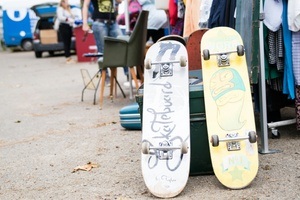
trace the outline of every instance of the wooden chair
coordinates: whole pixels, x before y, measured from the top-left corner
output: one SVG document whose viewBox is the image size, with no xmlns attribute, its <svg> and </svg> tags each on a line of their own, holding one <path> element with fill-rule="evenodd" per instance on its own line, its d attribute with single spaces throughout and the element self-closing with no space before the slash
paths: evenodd
<svg viewBox="0 0 300 200">
<path fill-rule="evenodd" d="M 143 10 L 139 15 L 135 26 L 130 36 L 122 36 L 117 38 L 109 37 L 105 37 L 104 42 L 104 50 L 103 57 L 98 60 L 99 69 L 102 71 L 101 76 L 100 101 L 100 109 L 102 109 L 103 103 L 103 99 L 106 74 L 106 70 L 109 68 L 111 71 L 111 77 L 110 96 L 112 100 L 113 98 L 114 81 L 117 81 L 117 67 L 121 67 L 128 66 L 130 71 L 131 76 L 130 76 L 129 82 L 132 83 L 131 77 L 134 81 L 137 89 L 138 89 L 138 83 L 135 71 L 133 67 L 135 66 L 138 67 L 143 66 L 144 60 L 145 49 L 147 32 L 147 24 L 148 16 L 149 12 Z M 130 84 L 131 93 L 133 91 L 132 84 Z"/>
</svg>

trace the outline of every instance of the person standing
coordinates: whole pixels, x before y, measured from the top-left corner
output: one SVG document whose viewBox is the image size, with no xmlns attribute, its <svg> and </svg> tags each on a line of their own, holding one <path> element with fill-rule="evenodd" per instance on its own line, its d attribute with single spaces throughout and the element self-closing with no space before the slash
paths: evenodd
<svg viewBox="0 0 300 200">
<path fill-rule="evenodd" d="M 153 43 L 157 42 L 157 40 L 164 36 L 165 36 L 165 28 L 168 27 L 168 20 L 166 12 L 164 10 L 160 10 L 156 9 L 154 0 L 138 0 L 138 1 L 142 7 L 143 11 L 144 10 L 150 11 L 149 12 L 147 27 L 147 42 L 151 36 Z"/>
<path fill-rule="evenodd" d="M 75 63 L 75 62 L 71 57 L 71 42 L 73 34 L 73 25 L 75 20 L 75 16 L 72 13 L 71 8 L 68 2 L 68 0 L 61 0 L 56 12 L 57 16 L 58 19 L 60 23 L 59 28 L 59 33 L 62 39 L 64 46 L 64 52 L 66 59 L 66 63 L 68 64 Z"/>
<path fill-rule="evenodd" d="M 94 7 L 92 15 L 92 19 L 93 21 L 92 25 L 92 29 L 96 44 L 98 52 L 103 54 L 104 50 L 104 38 L 105 36 L 116 37 L 123 34 L 122 33 L 116 20 L 116 16 L 118 12 L 117 9 L 117 4 L 122 2 L 122 0 L 84 0 L 82 8 L 82 20 L 83 22 L 82 29 L 85 33 L 86 32 L 90 30 L 90 27 L 88 23 L 89 10 L 89 6 L 91 2 L 93 6 Z M 106 82 L 108 82 L 109 78 L 109 77 L 107 73 L 107 78 Z"/>
</svg>

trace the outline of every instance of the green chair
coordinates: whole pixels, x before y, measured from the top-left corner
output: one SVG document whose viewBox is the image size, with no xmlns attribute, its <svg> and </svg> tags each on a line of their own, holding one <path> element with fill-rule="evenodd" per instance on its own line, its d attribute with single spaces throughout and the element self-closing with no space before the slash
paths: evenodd
<svg viewBox="0 0 300 200">
<path fill-rule="evenodd" d="M 101 76 L 100 101 L 100 109 L 102 109 L 103 103 L 103 97 L 105 85 L 106 71 L 109 67 L 111 71 L 110 88 L 110 97 L 113 101 L 113 97 L 114 81 L 118 84 L 121 90 L 122 90 L 117 80 L 117 67 L 122 67 L 126 66 L 129 67 L 131 76 L 129 76 L 129 80 L 131 88 L 131 95 L 133 90 L 132 85 L 131 77 L 134 81 L 137 89 L 138 89 L 138 83 L 135 71 L 133 67 L 139 67 L 143 66 L 144 62 L 145 50 L 147 31 L 147 24 L 148 16 L 149 12 L 143 10 L 139 15 L 135 26 L 130 36 L 123 36 L 116 38 L 109 37 L 105 37 L 104 42 L 104 50 L 103 57 L 99 58 L 98 62 L 99 68 L 102 71 Z M 137 69 L 138 73 L 140 71 Z M 123 92 L 124 98 L 125 96 Z M 115 90 L 116 93 L 116 87 Z"/>
</svg>

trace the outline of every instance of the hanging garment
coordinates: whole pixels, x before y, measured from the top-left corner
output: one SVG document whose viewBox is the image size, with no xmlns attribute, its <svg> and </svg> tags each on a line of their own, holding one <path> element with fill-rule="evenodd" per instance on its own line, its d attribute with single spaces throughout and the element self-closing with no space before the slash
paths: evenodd
<svg viewBox="0 0 300 200">
<path fill-rule="evenodd" d="M 300 31 L 298 32 L 292 32 L 292 53 L 293 67 L 293 71 L 295 79 L 295 84 L 298 86 L 300 86 Z M 300 102 L 300 99 L 299 100 Z M 300 110 L 299 111 L 300 113 Z"/>
<path fill-rule="evenodd" d="M 268 28 L 274 32 L 277 31 L 282 23 L 282 19 L 283 5 L 282 0 L 265 0 L 264 7 L 265 18 L 263 22 Z"/>
<path fill-rule="evenodd" d="M 226 1 L 222 0 L 213 0 L 211 8 L 210 15 L 208 23 L 208 27 L 211 28 L 222 26 L 225 26 L 225 21 Z"/>
<path fill-rule="evenodd" d="M 283 8 L 282 21 L 284 44 L 285 49 L 284 60 L 285 65 L 284 69 L 283 86 L 283 93 L 288 95 L 289 99 L 294 99 L 295 97 L 295 86 L 293 70 L 292 55 L 292 36 L 291 32 L 288 27 L 287 16 L 287 1 L 289 0 L 283 0 Z"/>
<path fill-rule="evenodd" d="M 253 72 L 254 66 L 258 66 L 256 64 L 252 64 L 253 61 L 252 56 L 253 53 L 251 53 L 253 48 L 255 48 L 254 41 L 253 42 L 254 35 L 256 31 L 254 31 L 253 20 L 252 21 L 253 15 L 253 1 L 237 0 L 236 1 L 236 10 L 235 15 L 236 13 L 235 22 L 235 30 L 237 30 L 241 36 L 243 40 L 245 49 L 245 52 L 247 64 L 249 75 L 254 76 L 256 76 L 255 69 Z M 253 79 L 250 80 L 253 81 Z"/>
<path fill-rule="evenodd" d="M 183 36 L 184 16 L 185 10 L 185 6 L 182 0 L 169 0 L 169 12 L 170 20 L 169 18 L 171 29 L 171 30 L 170 34 Z"/>
<path fill-rule="evenodd" d="M 177 1 L 177 10 L 178 8 L 177 12 L 178 10 L 177 17 L 183 19 L 185 14 L 185 5 L 183 1 L 183 0 L 172 0 L 175 1 L 176 2 Z M 173 1 L 171 0 L 169 0 L 171 1 Z"/>
<path fill-rule="evenodd" d="M 264 61 L 265 69 L 265 79 L 268 80 L 277 78 L 281 77 L 283 80 L 283 74 L 281 71 L 281 73 L 277 70 L 276 65 L 272 64 L 270 64 L 269 59 L 269 44 L 270 46 L 268 39 L 269 32 L 270 30 L 264 25 L 263 24 L 264 32 L 263 30 L 264 44 L 265 56 Z M 281 91 L 282 93 L 282 90 Z"/>
<path fill-rule="evenodd" d="M 170 26 L 175 26 L 178 18 L 178 9 L 176 0 L 169 0 L 169 22 Z"/>
<path fill-rule="evenodd" d="M 268 30 L 268 36 L 267 34 L 268 42 L 268 46 L 269 50 L 268 57 L 269 64 L 274 64 L 272 65 L 276 64 L 276 32 L 274 32 L 269 29 Z"/>
<path fill-rule="evenodd" d="M 175 25 L 173 26 L 172 27 L 171 34 L 175 35 L 179 35 L 181 36 L 183 35 L 184 19 L 182 18 L 178 18 Z"/>
<path fill-rule="evenodd" d="M 280 92 L 281 96 L 283 96 L 282 92 L 283 88 L 282 89 L 283 81 L 283 77 L 281 76 L 276 78 L 270 79 L 268 80 L 267 83 L 272 90 Z M 277 99 L 275 98 L 276 101 L 280 99 Z M 287 105 L 283 105 L 282 107 L 286 106 Z M 286 96 L 285 94 L 284 96 Z"/>
<path fill-rule="evenodd" d="M 299 0 L 289 0 L 288 3 L 288 20 L 289 30 L 296 32 L 300 30 L 300 4 Z"/>
<path fill-rule="evenodd" d="M 297 130 L 300 130 L 300 86 L 296 86 L 296 94 L 295 103 L 296 119 L 296 126 Z"/>
<path fill-rule="evenodd" d="M 225 18 L 225 26 L 233 28 L 235 28 L 235 17 L 234 17 L 236 6 L 236 0 L 226 0 Z"/>
<path fill-rule="evenodd" d="M 199 25 L 198 25 L 200 13 L 199 10 L 201 2 L 201 0 L 186 0 L 186 7 L 184 20 L 184 24 L 183 37 L 188 37 L 190 34 L 199 29 Z"/>
<path fill-rule="evenodd" d="M 272 31 L 268 29 L 268 37 L 267 35 L 268 41 L 268 58 L 269 64 L 274 65 L 276 65 L 277 70 L 279 71 L 283 71 L 284 65 L 284 60 L 283 41 L 282 28 L 279 28 L 279 30 L 275 32 Z"/>
<path fill-rule="evenodd" d="M 200 10 L 199 27 L 202 28 L 208 28 L 208 22 L 210 14 L 211 7 L 213 0 L 203 0 L 201 1 Z"/>
</svg>

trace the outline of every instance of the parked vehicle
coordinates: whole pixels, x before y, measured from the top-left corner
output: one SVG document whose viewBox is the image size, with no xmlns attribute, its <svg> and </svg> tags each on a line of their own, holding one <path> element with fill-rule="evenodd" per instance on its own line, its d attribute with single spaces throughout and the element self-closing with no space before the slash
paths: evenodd
<svg viewBox="0 0 300 200">
<path fill-rule="evenodd" d="M 46 3 L 44 4 L 36 5 L 31 8 L 36 14 L 39 18 L 39 19 L 36 24 L 33 36 L 33 48 L 35 55 L 36 58 L 41 58 L 43 53 L 43 52 L 47 52 L 52 56 L 56 52 L 63 51 L 64 49 L 63 43 L 59 33 L 58 31 L 54 30 L 53 25 L 54 27 L 54 19 L 56 15 L 56 9 L 58 5 L 58 3 Z M 71 49 L 75 51 L 75 37 L 73 37 L 72 40 Z"/>
<path fill-rule="evenodd" d="M 3 37 L 5 45 L 5 46 L 10 47 L 21 47 L 24 51 L 29 51 L 33 49 L 32 40 L 32 33 L 34 25 L 37 20 L 35 13 L 31 10 L 27 8 L 21 7 L 23 8 L 14 8 L 4 9 L 2 18 L 3 22 Z"/>
<path fill-rule="evenodd" d="M 5 47 L 16 48 L 20 48 L 27 51 L 33 50 L 33 34 L 36 27 L 36 24 L 38 20 L 38 16 L 35 13 L 31 8 L 33 6 L 39 4 L 50 3 L 54 3 L 58 4 L 61 0 L 25 0 L 27 1 L 21 0 L 0 0 L 0 7 L 2 7 L 2 11 L 0 8 L 0 13 L 4 17 L 0 21 L 0 29 L 3 23 L 3 37 L 0 38 L 1 44 Z M 80 7 L 80 0 L 69 0 L 69 3 L 73 6 Z"/>
<path fill-rule="evenodd" d="M 0 6 L 0 51 L 5 49 L 5 46 L 3 36 L 3 19 L 2 21 L 3 15 L 3 10 L 1 4 Z"/>
</svg>

